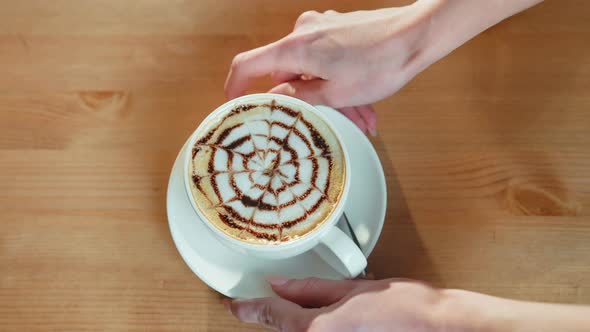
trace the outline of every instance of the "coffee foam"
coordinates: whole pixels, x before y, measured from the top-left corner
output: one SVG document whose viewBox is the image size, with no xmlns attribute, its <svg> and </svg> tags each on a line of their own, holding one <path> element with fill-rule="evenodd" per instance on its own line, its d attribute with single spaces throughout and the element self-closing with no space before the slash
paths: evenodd
<svg viewBox="0 0 590 332">
<path fill-rule="evenodd" d="M 202 131 L 193 147 L 189 170 L 192 194 L 197 206 L 209 222 L 225 233 L 239 240 L 260 244 L 286 242 L 308 234 L 328 219 L 341 197 L 346 176 L 342 149 L 335 135 L 322 119 L 309 110 L 276 103 L 273 99 L 264 102 L 238 105 L 211 120 Z"/>
</svg>

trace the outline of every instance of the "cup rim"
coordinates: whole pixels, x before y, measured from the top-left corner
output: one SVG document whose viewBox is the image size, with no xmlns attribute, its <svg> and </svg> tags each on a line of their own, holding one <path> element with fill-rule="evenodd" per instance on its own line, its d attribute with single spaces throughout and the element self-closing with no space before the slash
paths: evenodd
<svg viewBox="0 0 590 332">
<path fill-rule="evenodd" d="M 340 134 L 334 127 L 330 120 L 320 111 L 312 105 L 299 99 L 284 95 L 269 93 L 258 93 L 243 96 L 230 100 L 218 107 L 207 116 L 192 133 L 189 138 L 186 145 L 183 158 L 183 177 L 186 193 L 193 209 L 204 224 L 219 237 L 233 244 L 248 250 L 268 252 L 288 250 L 300 246 L 324 235 L 333 227 L 342 215 L 349 191 L 350 187 L 350 180 L 351 176 L 349 155 Z M 283 100 L 289 103 L 293 103 L 303 107 L 311 111 L 321 119 L 333 133 L 340 145 L 344 157 L 345 165 L 345 180 L 341 196 L 336 206 L 327 220 L 314 230 L 296 239 L 284 243 L 280 242 L 269 245 L 260 244 L 241 241 L 225 233 L 211 223 L 207 222 L 204 216 L 197 206 L 192 194 L 190 185 L 189 168 L 190 161 L 192 154 L 190 153 L 199 133 L 210 121 L 214 117 L 218 114 L 238 104 L 250 101 L 259 101 L 269 98 L 279 100 Z"/>
</svg>

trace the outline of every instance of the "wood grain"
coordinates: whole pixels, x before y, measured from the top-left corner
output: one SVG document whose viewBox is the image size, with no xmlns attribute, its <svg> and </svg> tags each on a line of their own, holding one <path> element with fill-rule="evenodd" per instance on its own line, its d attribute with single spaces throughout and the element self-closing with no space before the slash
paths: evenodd
<svg viewBox="0 0 590 332">
<path fill-rule="evenodd" d="M 313 2 L 256 0 L 243 4 L 228 0 L 186 1 L 38 1 L 28 0 L 3 4 L 0 17 L 0 331 L 208 331 L 257 330 L 261 328 L 238 323 L 221 308 L 221 296 L 208 288 L 184 264 L 170 238 L 165 211 L 165 192 L 172 161 L 186 137 L 211 110 L 224 101 L 222 88 L 229 62 L 236 53 L 278 38 L 290 31 L 295 18 L 307 9 L 348 11 L 409 3 L 400 1 L 335 1 Z M 409 277 L 429 281 L 439 286 L 462 288 L 519 299 L 590 304 L 590 45 L 589 2 L 569 0 L 543 4 L 497 25 L 425 71 L 396 95 L 378 104 L 380 136 L 372 140 L 384 165 L 389 189 L 389 206 L 383 234 L 369 263 L 377 277 Z M 259 90 L 270 87 L 267 79 L 255 86 Z"/>
</svg>

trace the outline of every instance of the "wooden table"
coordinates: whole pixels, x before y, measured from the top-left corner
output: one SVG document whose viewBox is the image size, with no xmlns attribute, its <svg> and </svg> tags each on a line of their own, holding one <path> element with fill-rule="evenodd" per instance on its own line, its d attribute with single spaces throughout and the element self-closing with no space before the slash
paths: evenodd
<svg viewBox="0 0 590 332">
<path fill-rule="evenodd" d="M 251 1 L 246 5 L 230 0 L 186 1 L 22 1 L 4 2 L 0 14 L 0 331 L 215 331 L 260 329 L 238 323 L 221 308 L 221 297 L 199 280 L 182 261 L 171 239 L 164 207 L 169 170 L 182 143 L 208 112 L 224 101 L 222 88 L 230 59 L 238 52 L 271 41 L 289 32 L 297 15 L 307 9 L 347 11 L 399 4 L 394 1 Z M 431 67 L 393 97 L 378 103 L 380 136 L 372 140 L 384 165 L 389 191 L 389 206 L 382 237 L 368 264 L 376 277 L 408 277 L 426 280 L 439 286 L 461 288 L 520 299 L 590 304 L 590 44 L 589 1 L 549 1 L 490 30 Z M 256 88 L 269 88 L 268 81 L 262 81 Z"/>
</svg>

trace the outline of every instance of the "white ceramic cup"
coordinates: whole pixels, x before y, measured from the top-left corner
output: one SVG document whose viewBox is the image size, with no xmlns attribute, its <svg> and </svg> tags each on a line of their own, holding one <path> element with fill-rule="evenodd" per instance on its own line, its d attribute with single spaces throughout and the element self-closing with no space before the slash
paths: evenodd
<svg viewBox="0 0 590 332">
<path fill-rule="evenodd" d="M 219 240 L 230 248 L 244 254 L 269 259 L 282 259 L 294 256 L 310 250 L 314 251 L 327 263 L 347 278 L 354 278 L 366 267 L 367 263 L 365 256 L 355 244 L 336 224 L 344 212 L 344 208 L 350 188 L 350 179 L 351 175 L 349 155 L 338 132 L 326 117 L 313 106 L 296 98 L 280 95 L 264 93 L 244 96 L 227 102 L 216 109 L 204 120 L 190 137 L 182 153 L 184 182 L 187 196 L 197 216 Z M 191 193 L 190 184 L 189 168 L 192 148 L 198 136 L 210 121 L 214 118 L 239 104 L 256 103 L 269 103 L 274 99 L 277 103 L 297 109 L 306 109 L 316 114 L 330 127 L 335 134 L 341 146 L 345 160 L 345 171 L 346 177 L 341 197 L 330 217 L 314 230 L 299 238 L 284 243 L 264 245 L 250 243 L 238 240 L 228 235 L 207 220 L 196 205 Z"/>
</svg>

